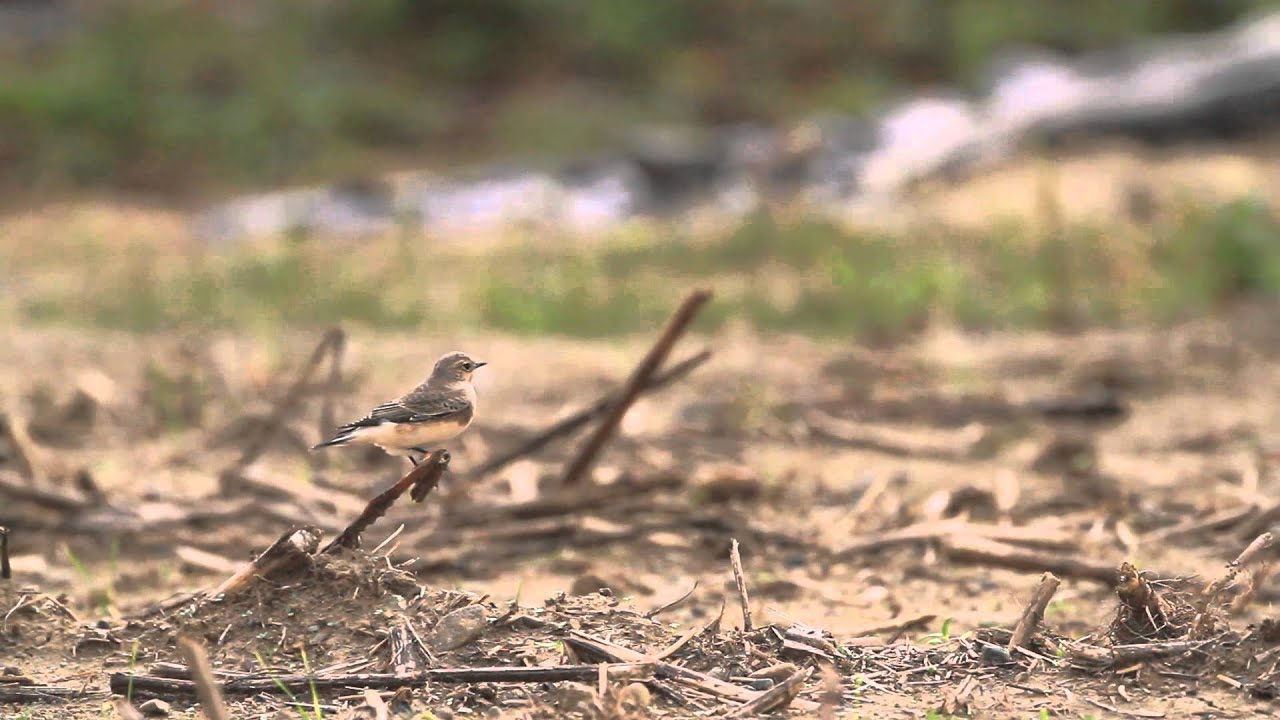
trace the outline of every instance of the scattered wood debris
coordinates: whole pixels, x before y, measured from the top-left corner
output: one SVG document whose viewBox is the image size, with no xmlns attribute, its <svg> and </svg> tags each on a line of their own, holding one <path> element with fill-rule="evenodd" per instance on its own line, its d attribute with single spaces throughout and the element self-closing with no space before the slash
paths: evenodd
<svg viewBox="0 0 1280 720">
<path fill-rule="evenodd" d="M 69 647 L 77 658 L 106 657 L 91 673 L 47 678 L 24 667 L 0 668 L 0 703 L 99 702 L 114 691 L 122 718 L 168 703 L 185 713 L 196 700 L 209 717 L 238 716 L 240 703 L 271 703 L 290 712 L 314 700 L 335 716 L 411 717 L 431 709 L 467 714 L 518 710 L 549 718 L 562 701 L 593 717 L 791 714 L 832 718 L 892 693 L 922 698 L 941 713 L 983 715 L 1002 693 L 1056 702 L 1087 682 L 1107 691 L 1082 701 L 1122 716 L 1147 713 L 1126 705 L 1161 677 L 1260 698 L 1278 695 L 1275 623 L 1237 628 L 1236 609 L 1268 601 L 1270 526 L 1280 506 L 1266 498 L 1263 466 L 1214 500 L 1216 511 L 1189 520 L 1179 497 L 1133 497 L 1122 519 L 1088 509 L 1065 512 L 1022 482 L 1034 450 L 993 463 L 995 486 L 968 478 L 913 498 L 907 457 L 944 465 L 990 459 L 1002 416 L 953 417 L 920 433 L 899 432 L 855 414 L 795 412 L 787 437 L 804 441 L 810 433 L 895 466 L 871 471 L 855 496 L 845 488 L 792 489 L 756 466 L 681 445 L 660 462 L 621 463 L 597 482 L 585 481 L 634 397 L 685 377 L 712 356 L 706 350 L 663 370 L 664 359 L 705 298 L 695 294 L 681 309 L 623 387 L 511 449 L 452 477 L 484 483 L 499 468 L 598 422 L 576 455 L 531 464 L 528 486 L 517 501 L 471 502 L 443 510 L 426 500 L 449 469 L 449 451 L 439 450 L 376 496 L 334 483 L 297 482 L 267 460 L 272 434 L 297 433 L 284 418 L 312 421 L 303 404 L 314 393 L 322 423 L 331 426 L 335 388 L 343 382 L 344 337 L 328 332 L 258 426 L 261 432 L 234 454 L 210 495 L 114 499 L 86 477 L 39 478 L 23 462 L 47 451 L 19 431 L 20 458 L 0 471 L 0 512 L 19 546 L 11 568 L 6 533 L 0 527 L 0 570 L 18 575 L 41 559 L 31 548 L 28 531 L 128 539 L 128 548 L 163 555 L 208 588 L 87 626 L 57 598 L 15 582 L 0 583 L 0 656 L 8 659 L 13 637 Z M 632 581 L 569 557 L 574 591 L 531 608 L 422 584 L 438 568 L 487 570 L 568 549 L 599 548 L 612 543 L 714 561 L 720 573 L 727 548 L 733 584 L 648 581 L 654 597 L 638 612 L 624 600 Z M 1041 578 L 1019 615 L 958 635 L 940 613 L 906 605 L 896 581 L 917 582 L 899 566 L 921 574 L 943 566 L 963 574 Z M 1253 529 L 1258 537 L 1208 586 L 1119 562 L 1145 543 L 1236 538 Z M 879 613 L 839 635 L 786 618 L 764 602 L 822 590 L 796 566 L 847 573 L 868 585 L 865 597 L 830 603 Z M 1129 408 L 1088 399 L 1038 409 L 1057 426 L 1079 418 L 1091 426 L 1128 416 Z M 1058 626 L 1049 602 L 1079 603 L 1105 596 L 1115 609 L 1107 627 Z M 769 524 L 761 514 L 805 512 L 815 526 Z M 996 588 L 985 576 L 956 584 L 978 598 Z M 726 604 L 742 608 L 742 629 L 722 626 Z M 1091 439 L 1082 447 L 1091 463 L 1105 448 Z M 379 520 L 396 532 L 368 536 Z M 244 564 L 246 546 L 266 549 Z"/>
</svg>

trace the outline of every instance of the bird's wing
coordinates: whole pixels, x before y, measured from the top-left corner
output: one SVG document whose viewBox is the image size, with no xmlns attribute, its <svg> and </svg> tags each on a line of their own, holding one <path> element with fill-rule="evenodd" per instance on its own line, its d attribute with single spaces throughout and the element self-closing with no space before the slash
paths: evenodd
<svg viewBox="0 0 1280 720">
<path fill-rule="evenodd" d="M 463 395 L 441 395 L 429 396 L 424 393 L 416 391 L 400 399 L 383 403 L 374 408 L 367 416 L 347 425 L 346 427 L 363 427 L 374 426 L 385 422 L 398 423 L 420 422 L 446 418 L 466 412 L 469 407 L 469 400 Z"/>
</svg>

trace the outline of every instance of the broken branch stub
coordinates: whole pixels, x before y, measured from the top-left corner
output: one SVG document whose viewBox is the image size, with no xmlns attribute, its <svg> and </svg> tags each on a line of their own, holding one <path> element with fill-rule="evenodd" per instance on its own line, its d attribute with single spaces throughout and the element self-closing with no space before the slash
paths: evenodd
<svg viewBox="0 0 1280 720">
<path fill-rule="evenodd" d="M 1024 610 L 1017 624 L 1007 647 L 1011 651 L 1025 646 L 1032 636 L 1042 619 L 1045 611 L 1060 583 L 1060 579 L 1050 572 L 1045 572 L 1041 577 L 1040 582 L 1033 597 Z"/>
<path fill-rule="evenodd" d="M 5 527 L 0 527 L 0 579 L 7 580 L 11 579 L 12 573 L 9 551 L 9 530 Z"/>
<path fill-rule="evenodd" d="M 207 593 L 208 597 L 236 594 L 248 587 L 258 578 L 268 578 L 289 573 L 310 563 L 320 540 L 320 531 L 312 526 L 286 532 L 253 561 L 249 563 L 213 590 Z"/>
</svg>

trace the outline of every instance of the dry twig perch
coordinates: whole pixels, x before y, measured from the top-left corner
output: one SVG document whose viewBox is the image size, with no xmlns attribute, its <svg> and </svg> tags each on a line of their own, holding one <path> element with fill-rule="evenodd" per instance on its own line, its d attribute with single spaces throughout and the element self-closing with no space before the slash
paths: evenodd
<svg viewBox="0 0 1280 720">
<path fill-rule="evenodd" d="M 336 548 L 359 548 L 360 537 L 365 530 L 385 514 L 401 495 L 412 487 L 411 496 L 416 502 L 421 502 L 438 484 L 450 461 L 450 453 L 446 450 L 438 448 L 391 487 L 371 500 L 359 517 L 346 528 L 342 534 L 326 545 L 322 553 L 327 553 Z"/>
</svg>

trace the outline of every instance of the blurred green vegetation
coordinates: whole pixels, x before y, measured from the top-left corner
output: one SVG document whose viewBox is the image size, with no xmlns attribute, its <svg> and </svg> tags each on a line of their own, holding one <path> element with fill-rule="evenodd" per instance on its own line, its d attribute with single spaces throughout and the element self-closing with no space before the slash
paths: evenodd
<svg viewBox="0 0 1280 720">
<path fill-rule="evenodd" d="M 817 109 L 858 112 L 908 86 L 949 82 L 972 87 L 993 51 L 1011 44 L 1038 44 L 1068 52 L 1101 47 L 1144 33 L 1210 29 L 1278 0 L 1142 0 L 924 0 L 765 2 L 658 0 L 488 0 L 349 0 L 321 3 L 287 0 L 232 4 L 127 0 L 83 6 L 78 30 L 57 41 L 18 40 L 0 45 L 0 183 L 8 197 L 105 189 L 198 198 L 219 192 L 383 170 L 392 165 L 473 159 L 515 151 L 555 155 L 615 142 L 628 126 L 650 121 L 709 123 L 747 119 L 782 120 Z"/>
<path fill-rule="evenodd" d="M 0 305 L 18 321 L 101 327 L 139 332 L 201 328 L 274 333 L 285 327 L 321 328 L 337 323 L 395 330 L 439 330 L 467 326 L 525 333 L 595 337 L 654 330 L 691 286 L 713 286 L 718 297 L 699 322 L 705 331 L 741 320 L 764 332 L 781 331 L 873 341 L 899 341 L 935 322 L 975 329 L 1057 328 L 1142 322 L 1168 322 L 1218 311 L 1240 301 L 1280 297 L 1280 222 L 1259 201 L 1243 200 L 1216 207 L 1187 207 L 1150 226 L 1023 228 L 1011 225 L 985 233 L 927 230 L 893 235 L 850 231 L 816 219 L 775 220 L 765 214 L 715 238 L 681 236 L 661 227 L 629 232 L 585 250 L 552 243 L 505 244 L 488 254 L 449 255 L 447 249 L 413 237 L 393 236 L 335 250 L 333 242 L 304 238 L 283 238 L 267 247 L 242 247 L 223 253 L 200 249 L 181 256 L 158 249 L 103 253 L 86 249 L 56 252 L 17 269 L 30 282 Z"/>
</svg>

